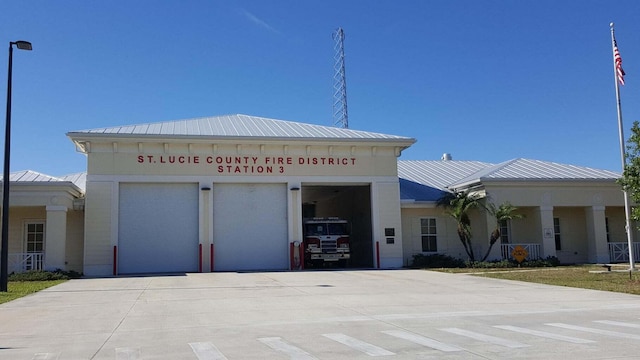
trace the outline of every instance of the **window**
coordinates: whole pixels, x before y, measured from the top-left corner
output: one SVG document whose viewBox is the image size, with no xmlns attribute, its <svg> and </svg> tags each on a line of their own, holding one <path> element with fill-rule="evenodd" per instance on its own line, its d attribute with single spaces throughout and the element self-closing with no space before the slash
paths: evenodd
<svg viewBox="0 0 640 360">
<path fill-rule="evenodd" d="M 436 218 L 424 218 L 420 219 L 421 223 L 421 228 L 422 252 L 437 252 L 437 237 Z"/>
<path fill-rule="evenodd" d="M 609 221 L 608 217 L 605 217 L 605 222 L 606 236 L 607 242 L 611 242 L 610 237 L 609 225 Z"/>
<path fill-rule="evenodd" d="M 25 250 L 26 254 L 23 261 L 26 270 L 37 270 L 42 269 L 44 248 L 45 234 L 45 222 L 31 222 L 25 224 L 24 234 L 25 238 Z"/>
<path fill-rule="evenodd" d="M 555 246 L 556 250 L 562 250 L 561 242 L 560 227 L 560 220 L 559 218 L 555 218 L 553 219 L 554 223 L 554 228 Z"/>
<path fill-rule="evenodd" d="M 311 236 L 339 235 L 349 235 L 349 227 L 346 222 L 334 223 L 329 222 L 327 223 L 313 223 L 305 224 L 305 228 L 304 230 L 306 235 Z"/>
<path fill-rule="evenodd" d="M 26 252 L 29 253 L 40 252 L 44 252 L 44 223 L 26 223 L 26 232 L 25 236 L 26 240 Z"/>
<path fill-rule="evenodd" d="M 500 239 L 502 244 L 508 244 L 510 241 L 510 222 L 507 218 L 506 220 L 501 220 L 500 223 Z"/>
</svg>

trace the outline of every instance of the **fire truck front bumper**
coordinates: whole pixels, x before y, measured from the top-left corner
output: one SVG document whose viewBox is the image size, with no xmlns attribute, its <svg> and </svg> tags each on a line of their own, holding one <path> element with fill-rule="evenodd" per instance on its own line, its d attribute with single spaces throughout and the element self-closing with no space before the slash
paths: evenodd
<svg viewBox="0 0 640 360">
<path fill-rule="evenodd" d="M 310 259 L 313 260 L 333 261 L 346 260 L 350 259 L 350 254 L 348 253 L 311 253 L 309 254 L 308 254 Z"/>
</svg>

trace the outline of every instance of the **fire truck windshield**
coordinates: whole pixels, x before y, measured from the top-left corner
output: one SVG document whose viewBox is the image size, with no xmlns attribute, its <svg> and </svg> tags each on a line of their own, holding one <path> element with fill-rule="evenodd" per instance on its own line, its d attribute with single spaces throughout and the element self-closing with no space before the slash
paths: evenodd
<svg viewBox="0 0 640 360">
<path fill-rule="evenodd" d="M 328 235 L 347 235 L 348 233 L 347 224 L 343 223 L 329 223 L 328 226 Z"/>
<path fill-rule="evenodd" d="M 348 227 L 346 223 L 312 223 L 305 225 L 305 232 L 307 236 L 333 235 L 348 235 Z"/>
</svg>

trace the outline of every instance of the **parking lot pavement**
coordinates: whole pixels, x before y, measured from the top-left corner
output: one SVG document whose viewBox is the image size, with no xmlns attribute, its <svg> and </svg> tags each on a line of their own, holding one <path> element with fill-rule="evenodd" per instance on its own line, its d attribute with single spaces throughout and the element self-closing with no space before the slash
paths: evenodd
<svg viewBox="0 0 640 360">
<path fill-rule="evenodd" d="M 199 360 L 246 359 L 367 359 L 374 357 L 403 359 L 640 359 L 640 297 L 632 295 L 568 288 L 417 270 L 366 271 L 329 271 L 220 273 L 84 279 L 73 280 L 0 306 L 0 359 L 195 359 Z"/>
</svg>

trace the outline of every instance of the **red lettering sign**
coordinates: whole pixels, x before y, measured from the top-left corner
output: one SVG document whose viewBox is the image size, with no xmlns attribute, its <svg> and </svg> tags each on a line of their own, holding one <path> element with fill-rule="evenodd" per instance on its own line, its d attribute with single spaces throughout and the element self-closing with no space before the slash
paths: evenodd
<svg viewBox="0 0 640 360">
<path fill-rule="evenodd" d="M 318 166 L 331 168 L 344 167 L 352 167 L 356 165 L 356 157 L 324 156 L 290 157 L 292 156 L 235 156 L 223 155 L 202 157 L 198 155 L 145 155 L 141 154 L 136 157 L 137 164 L 149 164 L 165 166 L 176 165 L 198 165 L 203 164 L 214 165 L 217 172 L 221 174 L 271 174 L 275 173 L 284 174 L 287 166 Z"/>
</svg>

